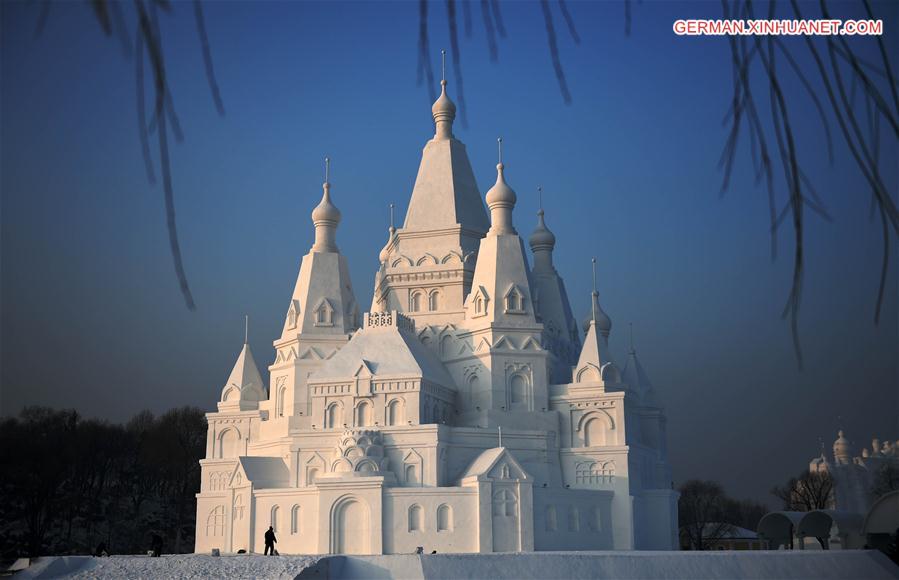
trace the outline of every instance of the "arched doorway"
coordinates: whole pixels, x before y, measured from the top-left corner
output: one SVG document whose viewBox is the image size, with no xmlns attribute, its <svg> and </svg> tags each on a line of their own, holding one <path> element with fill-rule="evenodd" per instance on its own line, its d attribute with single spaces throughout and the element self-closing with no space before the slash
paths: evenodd
<svg viewBox="0 0 899 580">
<path fill-rule="evenodd" d="M 338 501 L 335 505 L 332 512 L 332 524 L 331 531 L 332 541 L 331 552 L 339 554 L 371 554 L 370 541 L 371 532 L 369 510 L 367 506 L 354 497 L 347 497 Z"/>
</svg>

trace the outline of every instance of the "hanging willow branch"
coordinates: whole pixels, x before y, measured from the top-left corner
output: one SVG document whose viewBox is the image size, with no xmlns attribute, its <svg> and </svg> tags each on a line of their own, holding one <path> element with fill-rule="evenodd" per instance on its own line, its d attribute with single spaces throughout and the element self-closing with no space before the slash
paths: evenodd
<svg viewBox="0 0 899 580">
<path fill-rule="evenodd" d="M 809 75 L 804 74 L 797 62 L 794 48 L 778 37 L 770 36 L 765 39 L 754 37 L 752 48 L 747 48 L 747 39 L 729 37 L 734 81 L 734 93 L 726 119 L 731 125 L 722 155 L 721 165 L 724 170 L 722 191 L 727 190 L 736 152 L 739 133 L 744 125 L 750 136 L 750 152 L 757 177 L 765 176 L 767 184 L 771 222 L 772 257 L 776 256 L 776 231 L 789 218 L 793 228 L 794 248 L 792 281 L 783 316 L 789 319 L 797 362 L 803 365 L 798 319 L 801 301 L 804 266 L 804 209 L 809 208 L 825 219 L 831 219 L 799 159 L 799 145 L 790 122 L 790 110 L 805 106 L 799 98 L 785 93 L 782 88 L 788 70 L 799 82 L 816 110 L 824 130 L 828 162 L 833 163 L 833 137 L 823 103 Z M 880 172 L 881 120 L 887 123 L 892 138 L 899 139 L 899 100 L 891 62 L 881 39 L 877 38 L 881 63 L 871 63 L 863 60 L 842 36 L 828 36 L 818 40 L 806 35 L 804 45 L 815 64 L 818 80 L 823 87 L 830 113 L 836 121 L 842 138 L 871 190 L 873 205 L 880 212 L 883 255 L 874 312 L 874 322 L 879 323 L 888 272 L 891 235 L 899 235 L 899 213 Z M 789 200 L 782 210 L 777 212 L 773 185 L 775 177 L 767 143 L 768 131 L 773 132 L 781 165 L 781 178 Z M 752 71 L 755 63 L 760 63 L 762 84 L 766 86 L 770 101 L 767 119 L 761 117 L 755 103 Z M 724 18 L 754 18 L 753 0 L 722 0 Z M 856 89 L 864 96 L 867 115 L 865 127 L 857 118 L 854 105 Z M 871 74 L 876 74 L 887 81 L 890 98 L 886 97 Z M 797 0 L 790 0 L 791 18 L 803 19 Z M 822 18 L 831 18 L 826 0 L 819 1 Z M 768 18 L 775 18 L 777 3 L 768 2 Z M 788 68 L 776 68 L 777 55 L 783 56 Z M 869 17 L 874 18 L 870 4 L 865 0 L 865 7 Z"/>
</svg>

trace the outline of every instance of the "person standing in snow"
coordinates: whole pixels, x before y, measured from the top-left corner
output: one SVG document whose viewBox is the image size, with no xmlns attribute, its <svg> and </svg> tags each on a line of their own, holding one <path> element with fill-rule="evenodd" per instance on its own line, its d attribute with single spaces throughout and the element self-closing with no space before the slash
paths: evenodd
<svg viewBox="0 0 899 580">
<path fill-rule="evenodd" d="M 265 546 L 264 555 L 274 555 L 275 552 L 274 545 L 277 541 L 272 525 L 266 532 L 264 536 Z"/>
</svg>

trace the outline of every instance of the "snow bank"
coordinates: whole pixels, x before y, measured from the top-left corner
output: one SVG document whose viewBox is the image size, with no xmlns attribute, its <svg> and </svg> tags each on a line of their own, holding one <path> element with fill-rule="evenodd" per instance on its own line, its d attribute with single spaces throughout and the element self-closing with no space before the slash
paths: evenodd
<svg viewBox="0 0 899 580">
<path fill-rule="evenodd" d="M 176 555 L 151 558 L 144 556 L 121 556 L 101 559 L 83 556 L 39 558 L 27 569 L 14 576 L 16 580 L 36 578 L 161 579 L 211 578 L 247 579 L 254 578 L 375 580 L 400 579 L 532 578 L 549 579 L 561 578 L 588 579 L 613 578 L 617 580 L 678 579 L 691 580 L 722 579 L 859 580 L 899 579 L 899 568 L 878 551 L 843 550 L 836 551 L 594 552 L 545 552 L 513 554 L 460 554 L 373 556 L 281 556 L 235 555 L 216 557 L 201 555 Z"/>
</svg>

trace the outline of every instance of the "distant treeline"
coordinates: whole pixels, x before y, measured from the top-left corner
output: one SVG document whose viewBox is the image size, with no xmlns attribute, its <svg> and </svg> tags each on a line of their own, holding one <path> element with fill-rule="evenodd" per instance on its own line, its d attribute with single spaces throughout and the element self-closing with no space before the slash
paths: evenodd
<svg viewBox="0 0 899 580">
<path fill-rule="evenodd" d="M 191 407 L 173 409 L 158 417 L 145 410 L 123 425 L 82 418 L 74 411 L 62 411 L 41 407 L 28 407 L 17 417 L 0 420 L 0 548 L 3 558 L 52 554 L 92 554 L 102 542 L 110 553 L 146 553 L 153 533 L 163 537 L 165 552 L 191 552 L 194 546 L 195 496 L 200 486 L 199 459 L 205 455 L 206 422 L 202 410 Z"/>
</svg>

